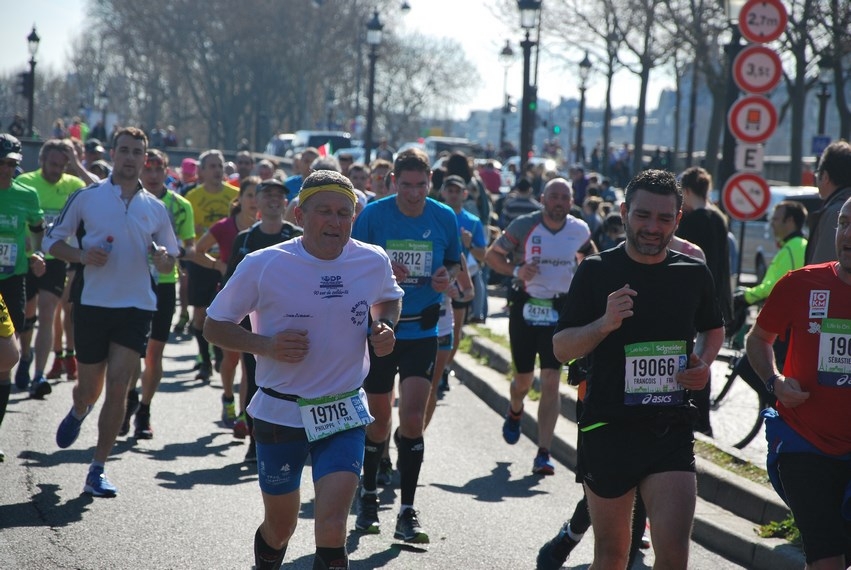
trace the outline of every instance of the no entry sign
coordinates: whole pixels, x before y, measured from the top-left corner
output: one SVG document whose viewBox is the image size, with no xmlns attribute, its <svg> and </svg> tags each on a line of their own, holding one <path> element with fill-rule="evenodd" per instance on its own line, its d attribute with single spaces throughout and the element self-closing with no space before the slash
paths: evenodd
<svg viewBox="0 0 851 570">
<path fill-rule="evenodd" d="M 740 99 L 733 105 L 728 116 L 728 125 L 737 140 L 747 143 L 760 143 L 765 141 L 772 135 L 776 128 L 778 119 L 776 110 L 771 102 L 765 97 L 758 95 L 751 95 Z"/>
<path fill-rule="evenodd" d="M 770 190 L 766 181 L 759 175 L 752 173 L 738 173 L 731 177 L 724 186 L 722 193 L 722 201 L 726 211 L 735 219 L 739 221 L 749 221 L 761 218 L 767 211 L 770 201 Z"/>
<path fill-rule="evenodd" d="M 780 81 L 782 76 L 781 60 L 776 52 L 762 45 L 749 45 L 738 54 L 734 62 L 734 80 L 741 90 L 751 94 L 764 94 L 775 88 Z"/>
</svg>

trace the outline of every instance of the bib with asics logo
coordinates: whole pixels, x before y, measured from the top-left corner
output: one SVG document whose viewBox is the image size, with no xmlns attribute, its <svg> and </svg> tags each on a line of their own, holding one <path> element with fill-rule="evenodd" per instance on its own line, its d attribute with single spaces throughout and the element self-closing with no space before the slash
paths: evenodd
<svg viewBox="0 0 851 570">
<path fill-rule="evenodd" d="M 366 402 L 366 395 L 363 388 L 342 394 L 310 399 L 298 398 L 298 403 L 301 417 L 308 440 L 312 442 L 328 437 L 336 433 L 372 423 L 375 419 L 370 415 Z"/>
<path fill-rule="evenodd" d="M 684 402 L 684 389 L 675 379 L 675 374 L 687 367 L 686 341 L 654 341 L 630 344 L 625 346 L 626 363 L 625 368 L 625 386 L 624 403 L 631 406 L 642 405 L 655 405 L 668 406 L 679 405 Z"/>
<path fill-rule="evenodd" d="M 431 279 L 433 259 L 432 243 L 427 241 L 407 240 L 386 240 L 386 251 L 392 261 L 404 265 L 409 274 L 401 284 L 420 285 Z"/>
<path fill-rule="evenodd" d="M 818 381 L 819 385 L 847 388 L 851 387 L 851 320 L 843 319 L 829 319 L 822 319 L 819 343 L 818 364 Z"/>
</svg>

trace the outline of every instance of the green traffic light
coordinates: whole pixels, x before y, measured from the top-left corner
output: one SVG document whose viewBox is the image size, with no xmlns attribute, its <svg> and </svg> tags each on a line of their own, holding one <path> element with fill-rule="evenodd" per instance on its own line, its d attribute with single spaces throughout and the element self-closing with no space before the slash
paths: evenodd
<svg viewBox="0 0 851 570">
<path fill-rule="evenodd" d="M 553 134 L 557 134 L 556 135 L 560 134 L 561 130 L 561 127 L 558 125 L 554 125 L 553 128 Z"/>
</svg>

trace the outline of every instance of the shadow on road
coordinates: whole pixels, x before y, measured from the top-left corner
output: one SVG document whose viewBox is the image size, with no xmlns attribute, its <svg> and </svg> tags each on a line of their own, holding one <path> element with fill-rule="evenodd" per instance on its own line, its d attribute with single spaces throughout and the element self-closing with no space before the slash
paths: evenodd
<svg viewBox="0 0 851 570">
<path fill-rule="evenodd" d="M 486 502 L 499 502 L 508 497 L 515 498 L 522 498 L 547 493 L 532 488 L 540 482 L 541 476 L 530 474 L 516 480 L 512 480 L 509 468 L 512 464 L 508 462 L 497 462 L 490 475 L 470 480 L 462 487 L 437 483 L 431 485 L 449 492 L 473 495 L 476 500 Z"/>
<path fill-rule="evenodd" d="M 5 505 L 0 505 L 0 528 L 27 527 L 64 527 L 81 521 L 88 509 L 86 507 L 94 501 L 93 497 L 85 494 L 61 504 L 61 499 L 58 493 L 60 486 L 55 484 L 38 484 L 39 490 L 27 503 L 20 503 Z"/>
</svg>

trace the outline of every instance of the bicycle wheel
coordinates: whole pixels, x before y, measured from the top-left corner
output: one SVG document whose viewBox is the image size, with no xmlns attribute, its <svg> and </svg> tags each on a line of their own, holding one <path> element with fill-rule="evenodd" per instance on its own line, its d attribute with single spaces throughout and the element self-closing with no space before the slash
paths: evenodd
<svg viewBox="0 0 851 570">
<path fill-rule="evenodd" d="M 724 385 L 718 394 L 711 398 L 711 410 L 717 410 L 721 405 L 724 399 L 730 391 L 737 376 L 736 369 L 736 365 L 741 357 L 732 357 L 728 363 L 729 369 Z"/>
<path fill-rule="evenodd" d="M 744 381 L 736 381 L 740 378 L 737 367 L 724 376 L 724 369 L 713 370 L 713 374 L 718 380 L 718 385 L 722 387 L 713 400 L 715 404 L 711 415 L 714 439 L 721 444 L 741 449 L 747 446 L 760 432 L 762 425 L 762 419 L 760 413 L 763 408 L 763 399 Z"/>
</svg>

